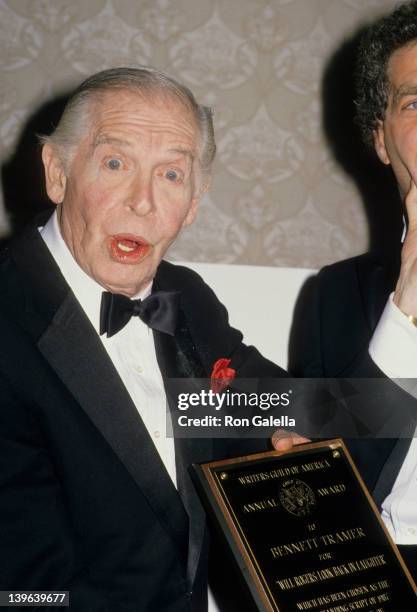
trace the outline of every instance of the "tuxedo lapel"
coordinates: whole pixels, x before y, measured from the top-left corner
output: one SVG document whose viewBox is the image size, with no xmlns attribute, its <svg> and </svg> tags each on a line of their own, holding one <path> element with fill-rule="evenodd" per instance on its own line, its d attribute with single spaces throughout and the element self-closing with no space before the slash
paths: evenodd
<svg viewBox="0 0 417 612">
<path fill-rule="evenodd" d="M 387 415 L 386 422 L 389 423 L 389 416 L 394 417 L 395 424 L 393 428 L 385 428 L 391 431 L 397 431 L 400 427 L 395 419 L 405 415 L 404 422 L 404 434 L 409 436 L 394 441 L 381 439 L 375 440 L 373 444 L 378 444 L 380 449 L 379 456 L 383 466 L 380 472 L 373 491 L 373 496 L 379 508 L 390 493 L 407 454 L 415 428 L 414 424 L 415 400 L 406 393 L 401 408 L 397 415 Z M 381 316 L 390 293 L 394 290 L 396 279 L 399 273 L 400 261 L 398 257 L 384 262 L 384 266 L 371 259 L 364 259 L 357 268 L 358 280 L 363 306 L 363 310 L 369 326 L 369 337 L 373 334 Z M 367 350 L 364 357 L 365 366 L 353 373 L 357 376 L 379 377 L 384 375 L 376 368 Z M 387 406 L 395 405 L 395 400 L 385 402 Z M 384 454 L 384 445 L 386 449 Z"/>
<path fill-rule="evenodd" d="M 51 324 L 39 340 L 38 345 L 41 352 L 124 464 L 147 498 L 157 515 L 165 524 L 180 549 L 184 532 L 188 527 L 183 507 L 173 484 L 133 403 L 113 365 L 104 350 L 99 339 L 71 293 L 57 312 Z"/>
<path fill-rule="evenodd" d="M 190 468 L 192 464 L 207 461 L 212 458 L 213 444 L 210 438 L 175 438 L 175 445 L 177 481 L 178 489 L 190 520 L 187 575 L 191 586 L 194 582 L 204 539 L 204 532 L 206 527 L 205 514 L 199 498 L 191 479 Z M 170 379 L 177 379 L 181 378 L 194 379 L 207 378 L 208 375 L 204 367 L 191 332 L 188 319 L 185 312 L 181 308 L 179 316 L 175 337 L 155 331 L 154 336 L 157 359 L 163 377 L 167 399 L 174 397 L 170 387 Z M 154 284 L 154 290 L 163 290 L 167 288 L 157 278 Z M 172 414 L 179 410 L 172 400 L 169 407 Z"/>
<path fill-rule="evenodd" d="M 399 266 L 397 261 L 387 262 L 383 265 L 371 258 L 364 258 L 356 268 L 358 283 L 363 309 L 368 326 L 368 333 L 372 335 L 377 325 L 389 295 L 394 290 L 395 284 L 395 280 L 398 275 Z"/>
<path fill-rule="evenodd" d="M 178 315 L 178 322 L 174 338 L 166 334 L 154 330 L 153 333 L 159 367 L 165 378 L 207 378 L 208 375 L 204 367 L 201 359 L 190 333 L 188 322 L 182 307 Z"/>
<path fill-rule="evenodd" d="M 401 438 L 394 444 L 391 451 L 385 461 L 373 491 L 373 496 L 378 507 L 381 507 L 381 505 L 385 499 L 390 493 L 409 449 L 411 441 L 411 438 Z"/>
<path fill-rule="evenodd" d="M 12 254 L 21 275 L 17 282 L 27 288 L 27 298 L 22 310 L 26 329 L 33 337 L 41 353 L 106 440 L 139 486 L 180 551 L 183 550 L 184 535 L 188 530 L 188 519 L 178 494 L 129 395 L 94 329 L 51 258 L 46 247 L 37 231 L 24 240 L 25 251 L 16 248 Z"/>
</svg>

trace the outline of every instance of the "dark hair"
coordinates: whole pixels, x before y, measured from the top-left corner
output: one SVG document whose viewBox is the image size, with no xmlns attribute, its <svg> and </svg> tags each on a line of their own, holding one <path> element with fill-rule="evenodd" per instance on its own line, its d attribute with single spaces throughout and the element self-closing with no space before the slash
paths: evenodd
<svg viewBox="0 0 417 612">
<path fill-rule="evenodd" d="M 364 141 L 368 144 L 373 145 L 373 133 L 377 126 L 377 122 L 384 119 L 388 100 L 388 89 L 389 85 L 387 72 L 388 62 L 395 51 L 414 42 L 417 43 L 417 1 L 413 0 L 399 6 L 390 14 L 380 19 L 366 30 L 359 45 L 355 78 L 355 89 L 356 121 L 361 131 Z"/>
</svg>

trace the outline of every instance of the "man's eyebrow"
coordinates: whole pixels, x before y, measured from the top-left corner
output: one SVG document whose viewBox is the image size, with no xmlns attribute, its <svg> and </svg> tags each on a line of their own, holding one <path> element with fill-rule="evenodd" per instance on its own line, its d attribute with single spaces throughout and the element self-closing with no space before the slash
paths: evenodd
<svg viewBox="0 0 417 612">
<path fill-rule="evenodd" d="M 120 146 L 125 146 L 132 147 L 132 143 L 127 140 L 107 135 L 102 134 L 97 136 L 93 142 L 93 147 L 94 149 L 99 146 L 105 144 L 115 145 Z"/>
<path fill-rule="evenodd" d="M 106 144 L 114 145 L 119 146 L 125 146 L 132 147 L 133 145 L 130 141 L 116 137 L 103 134 L 97 136 L 93 142 L 93 149 L 94 149 L 101 145 Z M 192 150 L 185 148 L 179 147 L 169 148 L 168 151 L 170 153 L 175 153 L 183 155 L 189 158 L 193 162 L 195 158 L 195 154 Z"/>
<path fill-rule="evenodd" d="M 393 106 L 397 106 L 404 97 L 413 95 L 417 95 L 417 84 L 407 83 L 403 83 L 394 91 L 393 100 Z"/>
<path fill-rule="evenodd" d="M 170 153 L 177 153 L 183 155 L 187 157 L 193 162 L 195 158 L 195 154 L 192 150 L 183 148 L 171 148 L 167 151 Z"/>
</svg>

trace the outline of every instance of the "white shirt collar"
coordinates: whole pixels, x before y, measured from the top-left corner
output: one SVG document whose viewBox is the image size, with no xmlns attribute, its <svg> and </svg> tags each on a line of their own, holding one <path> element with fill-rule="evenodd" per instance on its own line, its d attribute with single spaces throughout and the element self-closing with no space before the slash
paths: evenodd
<svg viewBox="0 0 417 612">
<path fill-rule="evenodd" d="M 101 299 L 102 294 L 105 289 L 83 271 L 72 255 L 65 242 L 61 234 L 56 211 L 55 211 L 43 228 L 38 228 L 42 237 L 66 280 L 80 304 L 96 330 L 99 334 L 100 309 Z M 152 282 L 145 290 L 139 293 L 136 297 L 144 298 L 151 294 Z"/>
</svg>

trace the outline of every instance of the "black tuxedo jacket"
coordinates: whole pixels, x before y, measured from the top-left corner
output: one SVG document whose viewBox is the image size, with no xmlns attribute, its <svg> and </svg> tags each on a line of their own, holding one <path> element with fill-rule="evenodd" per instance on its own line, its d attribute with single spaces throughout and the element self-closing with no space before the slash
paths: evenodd
<svg viewBox="0 0 417 612">
<path fill-rule="evenodd" d="M 134 405 L 98 337 L 48 251 L 36 228 L 30 228 L 14 241 L 2 255 L 0 263 L 0 402 L 0 590 L 70 590 L 72 610 L 89 612 L 174 612 L 206 609 L 208 548 L 204 514 L 190 480 L 188 468 L 191 463 L 266 449 L 267 442 L 208 440 L 176 440 L 177 491 L 173 484 Z M 158 270 L 153 289 L 181 290 L 181 317 L 175 337 L 155 332 L 154 337 L 158 362 L 164 378 L 188 376 L 209 377 L 216 359 L 230 357 L 239 377 L 283 376 L 282 370 L 264 358 L 252 347 L 243 346 L 241 333 L 229 326 L 226 311 L 200 277 L 190 270 L 162 262 Z"/>
<path fill-rule="evenodd" d="M 385 377 L 369 356 L 368 345 L 390 294 L 394 290 L 400 262 L 384 265 L 373 255 L 367 254 L 325 267 L 317 275 L 308 281 L 302 292 L 296 308 L 291 336 L 290 370 L 295 376 L 333 378 L 378 378 Z M 364 440 L 347 440 L 349 447 L 363 477 L 379 506 L 390 492 L 409 447 L 411 438 L 383 438 Z M 392 394 L 385 397 L 385 409 L 393 413 L 398 410 L 398 406 L 407 406 L 411 413 L 417 408 L 415 400 L 393 384 Z"/>
</svg>

